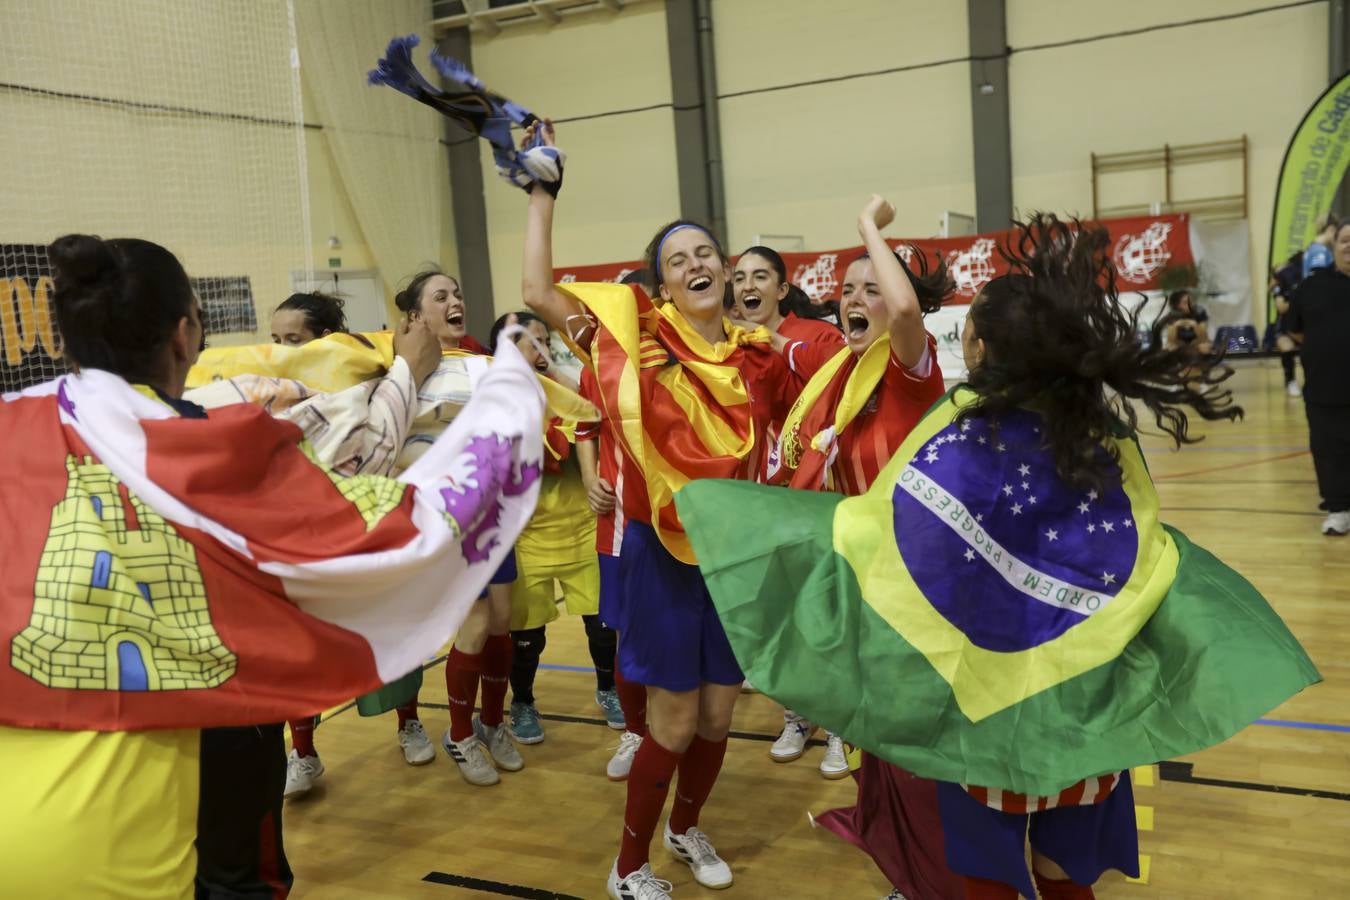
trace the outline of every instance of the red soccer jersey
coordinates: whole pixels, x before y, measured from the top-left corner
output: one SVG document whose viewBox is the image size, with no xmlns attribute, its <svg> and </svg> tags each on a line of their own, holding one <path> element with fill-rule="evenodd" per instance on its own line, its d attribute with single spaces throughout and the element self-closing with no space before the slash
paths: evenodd
<svg viewBox="0 0 1350 900">
<path fill-rule="evenodd" d="M 936 358 L 936 341 L 930 333 L 926 355 L 917 368 L 925 374 L 919 375 L 908 371 L 892 352 L 884 375 L 866 406 L 838 437 L 838 452 L 832 468 L 835 489 L 849 497 L 864 493 L 921 417 L 945 392 L 943 380 Z M 796 342 L 785 348 L 784 353 L 795 379 L 803 385 L 838 351 L 818 343 Z"/>
<path fill-rule="evenodd" d="M 606 417 L 599 422 L 579 424 L 577 431 L 577 441 L 597 440 L 597 462 L 598 476 L 613 487 L 616 499 L 615 510 L 597 517 L 596 552 L 601 555 L 618 556 L 621 548 L 624 529 L 628 517 L 624 510 L 629 509 L 638 515 L 640 521 L 650 521 L 649 502 L 640 476 L 615 439 L 612 424 Z M 583 370 L 580 382 L 580 394 L 601 409 L 599 391 L 593 370 L 588 367 Z"/>
<path fill-rule="evenodd" d="M 891 352 L 885 375 L 865 407 L 840 435 L 838 441 L 838 455 L 832 468 L 837 490 L 847 496 L 858 496 L 867 490 L 920 419 L 945 392 L 944 381 L 936 357 L 936 340 L 929 334 L 926 353 L 928 369 L 923 375 L 912 373 Z M 923 371 L 923 359 L 917 369 Z"/>
<path fill-rule="evenodd" d="M 471 336 L 466 334 L 460 341 L 460 349 L 474 354 L 488 356 L 492 354 L 488 348 Z"/>
<path fill-rule="evenodd" d="M 801 318 L 789 313 L 784 318 L 778 329 L 778 334 L 790 341 L 801 341 L 823 345 L 834 351 L 844 348 L 845 344 L 842 332 L 839 328 L 826 321 Z"/>
<path fill-rule="evenodd" d="M 765 435 L 767 452 L 763 459 L 765 463 L 758 480 L 773 482 L 781 471 L 776 451 L 781 436 L 783 420 L 804 385 L 821 365 L 845 346 L 842 332 L 827 322 L 801 318 L 789 313 L 778 327 L 778 334 L 790 341 L 783 355 L 790 373 L 787 401 L 780 415 L 772 420 Z"/>
<path fill-rule="evenodd" d="M 784 356 L 765 345 L 750 345 L 738 351 L 730 360 L 741 372 L 751 398 L 751 411 L 755 426 L 756 446 L 747 460 L 747 466 L 738 477 L 762 481 L 782 423 L 805 382 L 793 373 Z"/>
</svg>

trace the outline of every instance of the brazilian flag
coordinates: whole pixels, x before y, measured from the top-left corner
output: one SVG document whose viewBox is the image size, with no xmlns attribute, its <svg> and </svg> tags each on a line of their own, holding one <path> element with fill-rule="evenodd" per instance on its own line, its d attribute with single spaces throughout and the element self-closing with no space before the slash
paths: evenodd
<svg viewBox="0 0 1350 900">
<path fill-rule="evenodd" d="M 1193 752 L 1224 740 L 1321 677 L 1297 641 L 1259 593 L 1237 573 L 1158 519 L 1159 502 L 1137 443 L 1126 435 L 1112 441 L 1119 462 L 1102 446 L 1099 460 L 1120 474 L 1117 485 L 1100 491 L 1078 491 L 1061 480 L 1042 441 L 1042 416 L 1029 410 L 956 423 L 957 411 L 971 394 L 963 388 L 941 400 L 916 427 L 866 495 L 850 498 L 721 480 L 693 481 L 677 494 L 677 506 L 731 643 L 748 679 L 766 694 L 886 760 L 928 778 L 1045 796 L 1090 777 Z"/>
</svg>

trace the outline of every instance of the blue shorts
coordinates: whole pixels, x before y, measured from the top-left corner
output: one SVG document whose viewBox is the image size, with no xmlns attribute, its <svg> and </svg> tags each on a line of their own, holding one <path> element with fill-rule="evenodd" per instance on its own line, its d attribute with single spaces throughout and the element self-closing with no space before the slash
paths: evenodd
<svg viewBox="0 0 1350 900">
<path fill-rule="evenodd" d="M 660 542 L 652 526 L 631 520 L 627 525 L 619 559 L 619 582 L 622 598 L 618 662 L 625 677 L 634 682 L 675 692 L 693 691 L 703 683 L 739 685 L 744 679 L 699 569 L 675 559 Z"/>
<path fill-rule="evenodd" d="M 513 546 L 489 581 L 489 586 L 510 584 L 517 580 L 517 564 L 515 551 Z M 485 587 L 478 599 L 483 600 L 489 596 L 489 590 Z"/>
<path fill-rule="evenodd" d="M 600 579 L 599 604 L 599 613 L 601 620 L 607 627 L 616 631 L 621 631 L 622 593 L 619 580 L 620 576 L 619 556 L 597 554 L 598 558 Z"/>
<path fill-rule="evenodd" d="M 1030 814 L 1011 814 L 992 809 L 970 796 L 961 786 L 939 781 L 937 787 L 948 867 L 961 875 L 999 881 L 1017 888 L 1024 897 L 1037 897 L 1026 862 L 1025 844 L 1057 863 L 1076 884 L 1093 885 L 1107 869 L 1116 869 L 1134 878 L 1139 876 L 1137 825 L 1130 774 L 1126 771 L 1108 798 L 1099 804 L 1061 807 Z"/>
</svg>

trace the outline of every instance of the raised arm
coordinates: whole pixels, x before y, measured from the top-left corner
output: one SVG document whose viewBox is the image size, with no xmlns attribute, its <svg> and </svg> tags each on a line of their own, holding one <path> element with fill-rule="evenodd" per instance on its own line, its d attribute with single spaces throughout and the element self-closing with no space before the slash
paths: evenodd
<svg viewBox="0 0 1350 900">
<path fill-rule="evenodd" d="M 530 192 L 525 232 L 521 290 L 524 303 L 551 327 L 558 329 L 573 340 L 577 340 L 584 325 L 582 306 L 574 299 L 556 289 L 553 283 L 552 228 L 555 200 L 543 187 L 536 184 Z M 551 124 L 546 123 L 544 137 L 546 145 L 553 145 L 553 132 Z M 533 141 L 535 126 L 530 126 L 523 141 Z"/>
<path fill-rule="evenodd" d="M 881 230 L 894 221 L 895 207 L 879 195 L 874 195 L 859 216 L 858 229 L 873 265 L 873 270 L 888 314 L 890 340 L 893 353 L 903 366 L 911 368 L 919 364 L 927 344 L 927 337 L 918 298 L 902 265 L 881 235 Z"/>
</svg>

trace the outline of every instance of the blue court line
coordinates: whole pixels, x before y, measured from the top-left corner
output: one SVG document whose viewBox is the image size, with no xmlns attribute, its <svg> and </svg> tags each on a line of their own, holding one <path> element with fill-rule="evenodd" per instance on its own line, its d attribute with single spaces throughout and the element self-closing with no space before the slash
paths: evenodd
<svg viewBox="0 0 1350 900">
<path fill-rule="evenodd" d="M 1288 720 L 1266 719 L 1257 719 L 1254 724 L 1259 725 L 1341 733 L 1350 733 L 1350 725 L 1344 725 Z M 595 673 L 592 667 L 540 663 L 539 669 L 586 673 Z"/>
<path fill-rule="evenodd" d="M 1325 723 L 1306 722 L 1289 720 L 1259 719 L 1253 724 L 1270 726 L 1343 733 L 1350 733 L 1350 726 Z"/>
<path fill-rule="evenodd" d="M 558 664 L 549 664 L 541 663 L 538 668 L 542 669 L 573 672 L 590 673 L 594 673 L 595 669 L 591 667 L 562 665 Z"/>
</svg>

